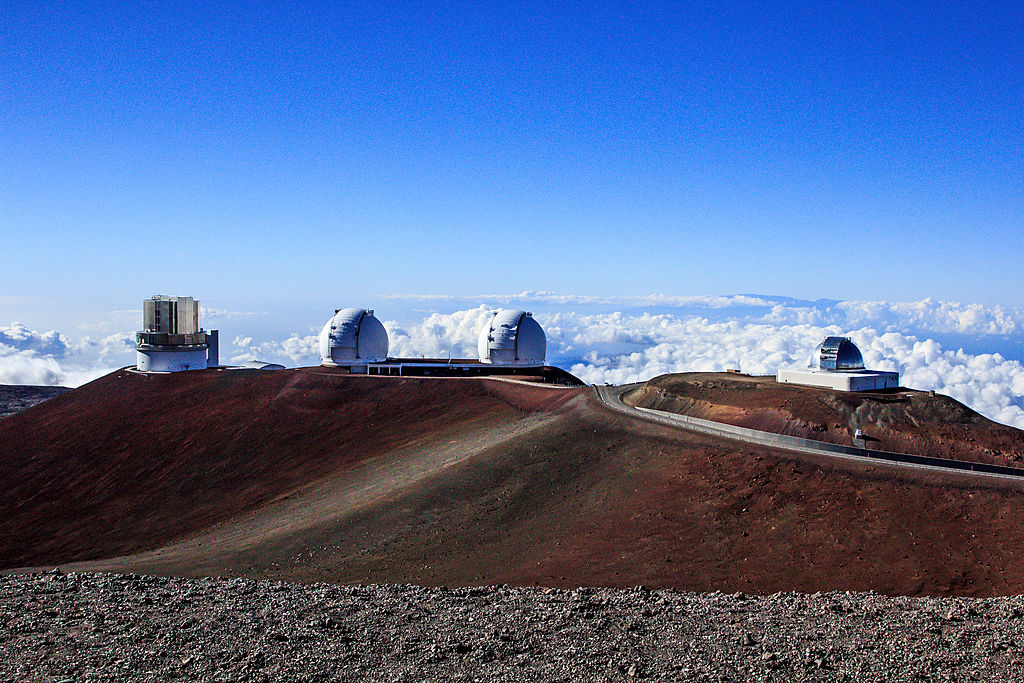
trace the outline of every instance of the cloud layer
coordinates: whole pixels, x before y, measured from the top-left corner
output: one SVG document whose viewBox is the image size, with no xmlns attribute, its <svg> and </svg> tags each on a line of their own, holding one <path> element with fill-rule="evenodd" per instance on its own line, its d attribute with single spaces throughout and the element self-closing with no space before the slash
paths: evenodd
<svg viewBox="0 0 1024 683">
<path fill-rule="evenodd" d="M 736 369 L 755 374 L 773 374 L 782 367 L 805 364 L 811 350 L 824 335 L 850 335 L 861 348 L 869 367 L 900 371 L 903 386 L 946 393 L 996 421 L 1024 428 L 1024 367 L 1021 362 L 1024 345 L 1024 311 L 930 300 L 911 302 L 800 301 L 778 297 L 574 297 L 535 292 L 499 297 L 480 297 L 488 303 L 448 312 L 426 312 L 409 321 L 385 320 L 394 357 L 474 357 L 478 330 L 496 304 L 532 309 L 548 335 L 548 359 L 591 383 L 620 383 L 642 381 L 663 373 Z M 130 333 L 71 340 L 58 331 L 36 332 L 16 323 L 0 329 L 0 383 L 74 385 L 134 361 Z M 297 366 L 319 363 L 316 334 L 294 334 L 279 340 L 238 336 L 220 352 L 229 363 L 257 359 Z M 457 304 L 462 298 L 420 296 L 415 300 Z"/>
<path fill-rule="evenodd" d="M 72 341 L 57 331 L 37 332 L 23 325 L 14 321 L 10 326 L 0 328 L 0 384 L 47 385 L 77 386 L 103 375 L 113 369 L 133 362 L 134 342 L 132 336 L 127 334 L 114 334 L 98 338 L 87 336 Z"/>
</svg>

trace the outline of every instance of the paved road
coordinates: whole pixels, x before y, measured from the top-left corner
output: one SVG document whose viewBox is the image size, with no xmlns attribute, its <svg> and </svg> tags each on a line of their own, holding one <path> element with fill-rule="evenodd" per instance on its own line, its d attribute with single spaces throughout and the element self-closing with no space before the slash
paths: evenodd
<svg viewBox="0 0 1024 683">
<path fill-rule="evenodd" d="M 612 410 L 639 419 L 728 439 L 797 452 L 871 464 L 882 464 L 935 471 L 962 473 L 969 476 L 990 477 L 1024 481 L 1024 469 L 988 464 L 938 458 L 910 454 L 871 450 L 761 431 L 663 411 L 627 405 L 622 400 L 622 395 L 641 385 L 632 384 L 619 386 L 596 386 L 598 398 Z"/>
</svg>

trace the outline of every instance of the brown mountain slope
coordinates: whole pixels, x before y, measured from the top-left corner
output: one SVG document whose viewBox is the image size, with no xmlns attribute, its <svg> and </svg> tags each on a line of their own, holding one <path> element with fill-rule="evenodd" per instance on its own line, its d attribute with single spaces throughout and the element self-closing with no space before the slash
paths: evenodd
<svg viewBox="0 0 1024 683">
<path fill-rule="evenodd" d="M 149 377 L 121 370 L 0 423 L 0 514 L 6 523 L 0 528 L 0 566 L 102 557 L 149 548 L 231 517 L 326 475 L 335 474 L 365 460 L 414 444 L 447 439 L 450 432 L 481 429 L 519 419 L 526 413 L 567 397 L 524 386 L 511 401 L 503 398 L 500 383 L 399 378 L 386 382 L 312 368 L 292 371 L 208 371 Z"/>
<path fill-rule="evenodd" d="M 753 377 L 730 373 L 684 373 L 660 376 L 644 384 L 625 399 L 631 404 L 762 430 L 847 445 L 851 445 L 854 432 L 858 428 L 867 436 L 869 448 L 1020 467 L 1024 465 L 1024 432 L 989 420 L 947 396 L 905 389 L 880 392 L 842 392 L 778 383 L 771 377 Z"/>
<path fill-rule="evenodd" d="M 120 372 L 0 423 L 0 447 L 18 450 L 0 469 L 0 514 L 17 523 L 2 528 L 2 566 L 53 564 L 90 556 L 74 568 L 182 575 L 241 575 L 310 581 L 443 584 L 634 585 L 763 593 L 785 590 L 875 590 L 889 594 L 988 595 L 1024 592 L 1024 487 L 1015 483 L 842 463 L 753 447 L 638 421 L 607 410 L 588 389 L 553 389 L 477 379 L 414 380 L 343 376 L 310 368 L 276 373 L 189 373 L 149 379 Z M 141 448 L 160 437 L 163 449 Z M 173 421 L 160 416 L 173 407 Z"/>
</svg>

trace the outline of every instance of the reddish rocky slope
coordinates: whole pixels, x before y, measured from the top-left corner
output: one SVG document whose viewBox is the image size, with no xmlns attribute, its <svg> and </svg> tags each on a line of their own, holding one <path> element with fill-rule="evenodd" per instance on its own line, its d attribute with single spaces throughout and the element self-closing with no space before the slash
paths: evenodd
<svg viewBox="0 0 1024 683">
<path fill-rule="evenodd" d="M 892 594 L 983 595 L 1024 593 L 1024 487 L 1015 483 L 845 463 L 744 445 L 639 421 L 607 410 L 588 389 L 554 389 L 480 379 L 419 379 L 351 377 L 311 368 L 276 372 L 200 372 L 148 378 L 120 372 L 0 422 L 0 516 L 0 567 L 82 562 L 74 568 L 180 575 L 240 575 L 311 581 L 376 583 L 652 586 L 708 591 L 873 590 Z"/>
<path fill-rule="evenodd" d="M 730 373 L 686 373 L 660 376 L 639 387 L 625 399 L 631 404 L 762 430 L 847 445 L 851 445 L 855 430 L 860 429 L 867 438 L 869 448 L 1020 467 L 1024 465 L 1024 432 L 989 420 L 949 397 L 906 389 L 854 393 L 777 383 L 771 377 L 754 377 Z"/>
<path fill-rule="evenodd" d="M 144 550 L 258 506 L 328 474 L 337 474 L 365 460 L 415 443 L 441 440 L 466 430 L 513 420 L 556 402 L 542 389 L 523 388 L 513 400 L 502 399 L 499 383 L 396 378 L 385 382 L 312 368 L 292 371 L 210 371 L 145 376 L 121 370 L 0 422 L 0 517 L 0 566 L 84 559 Z"/>
</svg>

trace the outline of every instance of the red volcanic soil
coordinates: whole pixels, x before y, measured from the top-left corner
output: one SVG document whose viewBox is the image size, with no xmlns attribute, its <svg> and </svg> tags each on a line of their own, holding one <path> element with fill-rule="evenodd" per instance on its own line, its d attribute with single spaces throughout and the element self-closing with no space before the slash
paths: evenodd
<svg viewBox="0 0 1024 683">
<path fill-rule="evenodd" d="M 950 397 L 905 389 L 874 392 L 839 392 L 826 389 L 777 383 L 774 378 L 749 376 L 730 373 L 686 373 L 660 376 L 646 383 L 626 398 L 630 404 L 756 429 L 851 446 L 857 428 L 868 438 L 868 448 L 1019 467 L 1024 466 L 1024 432 L 989 420 Z"/>
<path fill-rule="evenodd" d="M 651 586 L 707 591 L 874 590 L 889 594 L 989 595 L 1024 593 L 1024 485 L 1006 481 L 834 461 L 721 440 L 630 418 L 603 407 L 591 389 L 555 389 L 489 379 L 360 378 L 311 368 L 285 371 L 195 372 L 148 378 L 121 371 L 0 422 L 0 567 L 77 563 L 70 568 L 179 575 L 228 575 L 344 583 L 373 583 Z"/>
<path fill-rule="evenodd" d="M 520 418 L 527 411 L 550 408 L 568 396 L 525 387 L 509 399 L 501 383 L 398 378 L 382 382 L 374 378 L 342 375 L 327 369 L 313 368 L 287 371 L 219 370 L 148 376 L 121 370 L 0 422 L 0 563 L 2 567 L 109 556 L 150 548 L 268 502 L 278 496 L 329 474 L 336 474 L 364 460 L 422 441 L 442 440 L 450 431 L 474 430 Z"/>
</svg>

